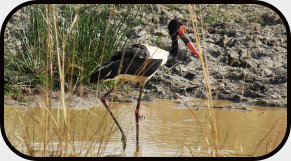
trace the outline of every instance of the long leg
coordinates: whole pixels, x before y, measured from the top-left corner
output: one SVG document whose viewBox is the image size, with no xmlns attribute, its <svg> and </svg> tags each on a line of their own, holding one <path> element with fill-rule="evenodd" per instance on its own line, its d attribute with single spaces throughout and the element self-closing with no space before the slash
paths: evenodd
<svg viewBox="0 0 291 161">
<path fill-rule="evenodd" d="M 138 100 L 135 112 L 136 124 L 136 150 L 135 154 L 137 157 L 139 150 L 139 119 L 141 116 L 139 112 L 140 103 L 143 91 L 144 85 L 144 83 L 143 83 L 141 84 L 140 85 L 140 91 Z"/>
<path fill-rule="evenodd" d="M 123 146 L 123 150 L 125 150 L 126 146 L 126 142 L 127 138 L 121 127 L 113 114 L 109 108 L 107 104 L 105 99 L 112 91 L 116 91 L 118 88 L 123 82 L 121 79 L 117 84 L 104 95 L 100 98 L 101 101 L 106 108 L 110 114 L 112 118 L 118 127 L 122 135 L 121 142 L 122 140 Z"/>
</svg>

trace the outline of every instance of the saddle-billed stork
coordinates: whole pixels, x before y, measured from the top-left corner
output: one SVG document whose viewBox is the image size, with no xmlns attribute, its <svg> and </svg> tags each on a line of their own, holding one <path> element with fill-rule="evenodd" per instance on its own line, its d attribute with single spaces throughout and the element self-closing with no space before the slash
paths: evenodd
<svg viewBox="0 0 291 161">
<path fill-rule="evenodd" d="M 185 31 L 182 21 L 179 19 L 174 19 L 169 22 L 168 28 L 172 41 L 172 45 L 169 52 L 164 50 L 157 47 L 145 45 L 135 44 L 116 53 L 112 57 L 110 61 L 106 63 L 101 67 L 92 72 L 90 78 L 90 82 L 93 83 L 105 81 L 110 80 L 116 80 L 119 82 L 104 95 L 100 99 L 101 101 L 108 111 L 118 127 L 120 131 L 122 136 L 121 140 L 123 144 L 123 151 L 126 147 L 126 136 L 118 122 L 106 103 L 106 98 L 112 91 L 116 91 L 122 83 L 129 81 L 135 82 L 139 83 L 140 91 L 135 112 L 136 124 L 136 153 L 140 152 L 139 151 L 139 119 L 141 116 L 139 112 L 141 98 L 145 84 L 157 71 L 159 67 L 166 64 L 169 61 L 173 61 L 176 57 L 178 53 L 178 37 L 180 37 L 189 49 L 199 58 L 199 54 L 191 42 Z"/>
</svg>

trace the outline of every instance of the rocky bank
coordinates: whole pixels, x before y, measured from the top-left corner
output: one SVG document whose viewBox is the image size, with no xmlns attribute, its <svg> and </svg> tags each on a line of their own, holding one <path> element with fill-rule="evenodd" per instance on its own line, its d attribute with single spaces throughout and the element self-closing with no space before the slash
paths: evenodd
<svg viewBox="0 0 291 161">
<path fill-rule="evenodd" d="M 243 102 L 247 104 L 265 106 L 276 106 L 287 107 L 287 32 L 282 20 L 277 13 L 266 7 L 253 4 L 255 5 L 203 5 L 201 9 L 203 20 L 203 32 L 204 38 L 202 44 L 202 50 L 206 53 L 213 99 L 230 100 L 234 102 L 240 102 L 243 89 Z M 181 40 L 179 43 L 179 52 L 176 62 L 169 66 L 164 66 L 147 82 L 143 97 L 143 101 L 151 101 L 156 98 L 167 99 L 176 99 L 178 95 L 185 98 L 206 98 L 206 93 L 200 60 L 193 56 Z M 147 10 L 145 10 L 142 20 L 147 23 L 139 25 L 127 33 L 127 38 L 133 43 L 143 43 L 158 46 L 166 50 L 170 49 L 171 41 L 168 33 L 167 26 L 171 19 L 176 18 L 181 18 L 184 22 L 185 27 L 192 41 L 196 42 L 192 25 L 191 15 L 187 5 L 149 5 Z M 95 102 L 96 91 L 88 88 L 84 96 L 83 101 Z M 137 99 L 138 94 L 138 90 L 133 90 L 131 94 L 126 95 L 127 100 Z M 198 27 L 201 26 L 199 7 L 195 6 L 196 8 L 195 12 L 198 19 Z M 80 97 L 75 94 L 73 100 L 78 101 Z M 96 94 L 101 96 L 106 91 L 100 91 Z M 199 35 L 202 36 L 202 32 L 201 27 L 199 27 Z M 117 11 L 121 16 L 123 11 Z"/>
<path fill-rule="evenodd" d="M 204 21 L 203 26 L 204 41 L 202 44 L 203 50 L 207 55 L 207 59 L 212 92 L 215 99 L 230 100 L 236 102 L 241 100 L 243 85 L 244 87 L 242 99 L 244 103 L 263 106 L 287 106 L 287 34 L 286 29 L 280 17 L 272 10 L 259 5 L 245 5 L 246 9 L 243 11 L 255 14 L 255 16 L 246 16 L 239 19 L 218 19 L 218 21 L 208 22 Z M 176 93 L 181 96 L 197 98 L 206 98 L 203 75 L 200 60 L 194 57 L 186 47 L 182 41 L 180 41 L 178 58 L 175 64 L 170 67 L 165 66 L 160 69 L 146 85 L 145 99 L 150 100 L 149 98 L 162 98 L 173 99 L 177 98 Z M 140 43 L 155 44 L 156 38 L 161 38 L 157 45 L 166 50 L 169 50 L 171 43 L 169 37 L 161 37 L 161 35 L 167 35 L 167 25 L 170 20 L 174 18 L 180 18 L 184 20 L 186 29 L 194 42 L 195 41 L 190 14 L 188 12 L 188 5 L 183 5 L 175 6 L 172 12 L 166 5 L 154 5 L 154 9 L 156 16 L 156 20 L 152 20 L 147 26 L 137 26 L 128 36 L 133 39 L 133 42 Z M 242 13 L 238 5 L 226 5 L 221 8 L 220 12 L 224 14 Z M 211 10 L 211 6 L 201 9 L 207 13 Z M 255 22 L 253 19 L 259 19 Z"/>
</svg>

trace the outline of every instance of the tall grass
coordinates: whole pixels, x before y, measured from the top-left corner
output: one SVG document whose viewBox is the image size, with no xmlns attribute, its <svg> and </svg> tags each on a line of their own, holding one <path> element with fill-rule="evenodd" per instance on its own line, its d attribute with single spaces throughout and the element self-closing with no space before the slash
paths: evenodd
<svg viewBox="0 0 291 161">
<path fill-rule="evenodd" d="M 39 154 L 34 153 L 33 147 L 34 141 L 31 142 L 31 132 L 28 125 L 22 119 L 23 116 L 17 115 L 23 128 L 21 137 L 25 142 L 26 151 L 23 153 L 33 156 L 66 156 L 75 155 L 74 150 L 74 134 L 69 133 L 72 129 L 71 124 L 74 115 L 68 107 L 68 103 L 65 98 L 65 90 L 70 91 L 70 97 L 76 87 L 81 87 L 83 83 L 88 84 L 91 71 L 100 66 L 104 62 L 108 60 L 114 52 L 126 46 L 128 42 L 126 33 L 138 24 L 142 15 L 137 18 L 137 14 L 144 8 L 139 5 L 50 5 L 32 5 L 25 7 L 20 10 L 21 16 L 30 18 L 26 20 L 21 19 L 15 24 L 20 25 L 11 30 L 12 35 L 12 40 L 5 44 L 5 78 L 7 78 L 7 84 L 24 85 L 34 86 L 38 85 L 45 86 L 45 101 L 38 97 L 39 107 L 39 114 L 35 113 L 31 117 L 38 123 L 34 125 L 42 128 L 43 151 Z M 83 144 L 89 142 L 90 146 L 86 148 L 85 156 L 90 156 L 96 144 L 96 138 L 101 133 L 101 137 L 97 155 L 102 155 L 104 151 L 113 130 L 112 125 L 108 133 L 108 121 L 105 121 L 99 125 L 95 125 L 98 129 L 91 135 L 89 140 L 84 140 Z M 59 107 L 56 119 L 52 113 L 52 94 L 54 90 L 60 90 L 60 96 L 62 111 Z M 58 147 L 54 147 L 54 142 L 53 137 L 57 137 Z M 14 77 L 19 76 L 18 80 L 8 79 Z M 89 109 L 88 115 L 95 110 Z M 125 11 L 117 13 L 117 10 Z M 15 52 L 12 48 L 16 48 Z"/>
<path fill-rule="evenodd" d="M 134 18 L 143 8 L 138 5 L 106 5 L 98 4 L 96 5 L 56 5 L 55 10 L 55 20 L 57 33 L 55 36 L 52 24 L 48 25 L 45 10 L 45 5 L 32 5 L 22 8 L 19 12 L 21 13 L 20 20 L 15 22 L 18 26 L 10 29 L 13 39 L 10 43 L 5 43 L 5 78 L 8 84 L 26 85 L 35 86 L 39 84 L 45 86 L 46 82 L 46 72 L 47 48 L 46 43 L 48 39 L 53 39 L 60 42 L 59 47 L 52 51 L 50 59 L 52 63 L 48 71 L 53 74 L 48 78 L 53 79 L 52 83 L 53 89 L 61 89 L 59 82 L 61 81 L 58 76 L 60 72 L 57 68 L 59 62 L 64 69 L 63 73 L 65 78 L 65 89 L 72 87 L 73 90 L 83 83 L 88 84 L 91 71 L 100 66 L 104 62 L 110 59 L 111 55 L 128 44 L 128 40 L 125 34 L 139 23 L 140 18 Z M 116 12 L 116 10 L 123 10 L 122 15 Z M 63 60 L 61 62 L 55 61 L 59 58 Z M 11 79 L 18 75 L 17 79 Z M 77 20 L 75 15 L 79 15 Z M 29 19 L 23 20 L 24 17 Z M 59 54 L 56 53 L 59 49 Z"/>
</svg>

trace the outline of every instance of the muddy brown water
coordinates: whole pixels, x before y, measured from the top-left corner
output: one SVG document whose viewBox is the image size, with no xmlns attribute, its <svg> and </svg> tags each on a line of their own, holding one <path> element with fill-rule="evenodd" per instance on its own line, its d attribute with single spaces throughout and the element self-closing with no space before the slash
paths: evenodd
<svg viewBox="0 0 291 161">
<path fill-rule="evenodd" d="M 105 109 L 100 103 L 91 108 L 81 108 L 68 110 L 68 133 L 64 133 L 63 109 L 59 108 L 52 108 L 51 112 L 47 113 L 48 110 L 44 106 L 24 108 L 26 107 L 4 106 L 4 126 L 6 135 L 13 146 L 20 151 L 28 155 L 45 156 L 50 155 L 57 156 L 66 152 L 60 149 L 67 147 L 67 152 L 73 156 L 133 156 L 135 149 L 135 119 L 134 115 L 135 103 L 110 103 L 110 106 L 116 115 L 127 136 L 127 147 L 123 153 L 120 133 Z M 182 104 L 176 101 L 166 100 L 157 100 L 154 102 L 142 102 L 140 112 L 145 118 L 140 123 L 140 142 L 141 156 L 212 156 L 214 151 L 214 144 L 209 126 L 209 120 L 208 109 L 204 108 L 206 103 L 204 100 L 197 100 L 187 101 L 191 104 L 191 108 L 199 120 L 199 124 L 189 109 Z M 281 142 L 285 135 L 287 123 L 287 108 L 263 107 L 246 106 L 248 110 L 234 109 L 215 109 L 217 128 L 218 151 L 221 156 L 261 156 L 274 150 Z M 221 107 L 228 106 L 239 106 L 230 102 L 220 101 L 216 101 L 214 104 Z M 44 141 L 47 147 L 44 153 Z"/>
</svg>

